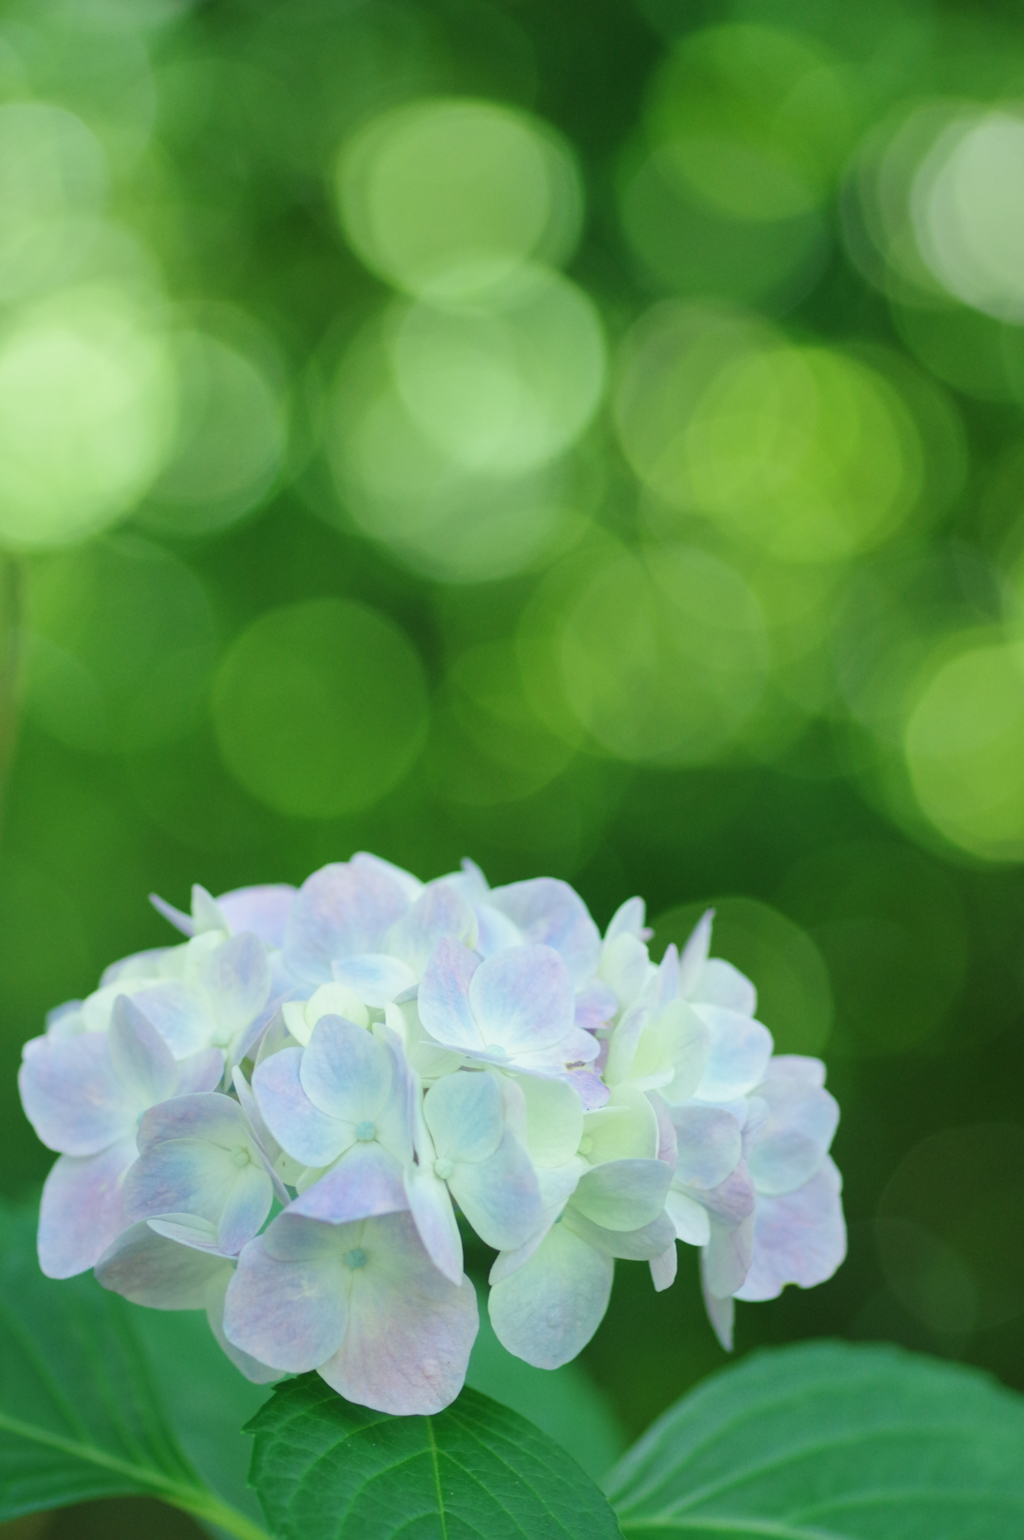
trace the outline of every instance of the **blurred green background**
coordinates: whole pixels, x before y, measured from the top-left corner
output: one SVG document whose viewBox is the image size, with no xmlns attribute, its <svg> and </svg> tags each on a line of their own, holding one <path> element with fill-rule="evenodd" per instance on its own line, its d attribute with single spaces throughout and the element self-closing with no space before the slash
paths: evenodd
<svg viewBox="0 0 1024 1540">
<path fill-rule="evenodd" d="M 851 1256 L 829 1285 L 739 1310 L 738 1347 L 821 1334 L 888 1339 L 983 1365 L 1024 1388 L 1024 35 L 1015 6 L 900 1 L 440 0 L 29 0 L 0 5 L 0 541 L 4 550 L 1 750 L 8 759 L 0 876 L 3 1186 L 25 1192 L 49 1167 L 16 1102 L 18 1052 L 52 1004 L 87 993 L 112 958 L 173 939 L 145 896 L 289 880 L 365 847 L 431 878 L 472 854 L 495 884 L 544 872 L 572 880 L 602 926 L 625 896 L 644 894 L 662 946 L 717 903 L 716 949 L 753 974 L 779 1049 L 823 1054 L 844 1114 L 834 1151 L 845 1176 Z M 700 1305 L 694 1257 L 671 1292 L 653 1296 L 645 1268 L 620 1263 L 611 1313 L 584 1360 L 632 1431 L 723 1360 Z"/>
</svg>

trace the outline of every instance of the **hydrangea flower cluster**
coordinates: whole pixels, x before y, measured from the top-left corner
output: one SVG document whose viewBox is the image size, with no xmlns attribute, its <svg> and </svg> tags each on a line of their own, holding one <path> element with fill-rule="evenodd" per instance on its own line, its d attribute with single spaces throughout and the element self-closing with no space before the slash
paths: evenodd
<svg viewBox="0 0 1024 1540">
<path fill-rule="evenodd" d="M 602 938 L 582 899 L 565 882 L 545 877 L 491 889 L 475 865 L 426 884 L 383 860 L 363 853 L 315 872 L 298 890 L 278 885 L 237 890 L 215 899 L 197 885 L 189 916 L 153 899 L 187 941 L 114 963 L 92 995 L 51 1012 L 45 1035 L 26 1043 L 19 1081 L 24 1108 L 42 1142 L 60 1154 L 44 1187 L 37 1244 L 43 1272 L 61 1279 L 93 1267 L 102 1284 L 145 1306 L 204 1310 L 223 1349 L 256 1382 L 313 1369 L 348 1399 L 393 1414 L 425 1414 L 444 1408 L 460 1391 L 478 1324 L 476 1289 L 465 1275 L 461 1221 L 494 1253 L 487 1308 L 505 1348 L 537 1367 L 554 1368 L 573 1358 L 594 1335 L 609 1302 L 615 1257 L 648 1261 L 656 1290 L 675 1281 L 678 1241 L 697 1249 L 708 1312 L 723 1345 L 731 1346 L 734 1301 L 774 1298 L 788 1282 L 808 1287 L 830 1277 L 846 1252 L 839 1175 L 828 1153 L 839 1115 L 818 1060 L 773 1054 L 772 1034 L 757 1020 L 755 987 L 729 963 L 710 956 L 712 913 L 705 914 L 683 949 L 651 962 L 642 900 L 621 906 Z"/>
</svg>

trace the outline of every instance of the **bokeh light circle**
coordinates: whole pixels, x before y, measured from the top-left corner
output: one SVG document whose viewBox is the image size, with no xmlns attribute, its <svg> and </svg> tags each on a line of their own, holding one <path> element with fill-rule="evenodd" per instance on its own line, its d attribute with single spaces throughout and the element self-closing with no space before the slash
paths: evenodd
<svg viewBox="0 0 1024 1540">
<path fill-rule="evenodd" d="M 486 290 L 506 278 L 529 257 L 557 265 L 572 252 L 582 217 L 582 190 L 571 150 L 548 128 L 522 112 L 490 102 L 467 99 L 437 99 L 409 103 L 373 120 L 346 145 L 339 162 L 337 192 L 345 233 L 364 262 L 382 277 L 413 294 L 450 299 Z"/>
<path fill-rule="evenodd" d="M 911 193 L 911 212 L 917 243 L 925 262 L 942 285 L 957 298 L 979 310 L 1013 323 L 1024 323 L 1024 118 L 1005 111 L 974 115 L 949 125 L 920 165 Z"/>
<path fill-rule="evenodd" d="M 171 339 L 178 378 L 177 430 L 169 461 L 150 491 L 144 517 L 146 528 L 174 535 L 202 535 L 228 526 L 257 506 L 269 492 L 281 467 L 286 441 L 284 413 L 279 396 L 267 374 L 254 359 L 214 335 L 186 329 Z"/>
<path fill-rule="evenodd" d="M 662 500 L 686 512 L 703 514 L 718 523 L 730 536 L 784 562 L 842 561 L 890 536 L 908 514 L 921 488 L 923 469 L 920 438 L 909 411 L 891 383 L 865 363 L 832 349 L 795 346 L 736 315 L 665 305 L 644 318 L 626 345 L 616 401 L 618 429 L 634 470 Z"/>
<path fill-rule="evenodd" d="M 417 303 L 398 319 L 393 332 L 392 351 L 397 388 L 414 422 L 443 453 L 468 470 L 508 475 L 528 471 L 554 458 L 578 438 L 600 402 L 605 374 L 605 349 L 601 324 L 593 301 L 567 278 L 533 266 L 485 310 L 446 310 Z"/>
<path fill-rule="evenodd" d="M 283 814 L 305 818 L 333 818 L 375 804 L 405 777 L 423 745 L 429 713 L 426 683 L 419 657 L 403 632 L 385 616 L 361 603 L 329 598 L 303 602 L 263 613 L 233 644 L 218 670 L 213 697 L 213 719 L 219 747 L 227 767 L 252 795 Z"/>
<path fill-rule="evenodd" d="M 1024 861 L 1024 646 L 996 641 L 962 645 L 934 667 L 909 710 L 904 737 L 904 753 L 914 793 L 925 816 L 952 843 L 977 856 L 994 861 Z"/>
<path fill-rule="evenodd" d="M 0 341 L 0 540 L 15 548 L 38 549 L 82 539 L 115 522 L 134 507 L 163 466 L 171 444 L 174 413 L 174 372 L 165 342 L 133 305 L 113 291 L 68 291 L 19 314 Z"/>
</svg>

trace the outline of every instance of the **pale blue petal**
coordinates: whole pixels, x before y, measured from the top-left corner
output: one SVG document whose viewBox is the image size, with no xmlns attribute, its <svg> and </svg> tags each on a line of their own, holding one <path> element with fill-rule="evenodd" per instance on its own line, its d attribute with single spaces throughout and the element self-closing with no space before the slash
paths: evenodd
<svg viewBox="0 0 1024 1540">
<path fill-rule="evenodd" d="M 752 1214 L 736 1225 L 725 1225 L 710 1217 L 710 1240 L 704 1251 L 704 1276 L 708 1290 L 716 1297 L 721 1298 L 736 1294 L 741 1287 L 750 1269 L 753 1245 L 754 1218 Z"/>
<path fill-rule="evenodd" d="M 473 975 L 469 987 L 470 1004 L 485 1046 L 499 1045 L 512 1060 L 527 1051 L 548 1049 L 562 1042 L 573 1029 L 575 1000 L 571 977 L 559 954 L 547 945 L 523 945 L 495 955 L 483 962 Z"/>
<path fill-rule="evenodd" d="M 814 1175 L 830 1145 L 839 1121 L 839 1107 L 827 1090 L 799 1080 L 778 1078 L 765 1080 L 758 1088 L 757 1097 L 767 1108 L 767 1116 L 745 1142 L 747 1162 L 758 1193 L 777 1195 L 794 1191 Z"/>
<path fill-rule="evenodd" d="M 432 1169 L 419 1164 L 407 1166 L 404 1175 L 404 1186 L 408 1204 L 424 1247 L 431 1260 L 445 1277 L 457 1284 L 462 1281 L 464 1260 L 461 1237 L 447 1186 L 434 1175 Z"/>
<path fill-rule="evenodd" d="M 645 903 L 641 897 L 634 897 L 625 901 L 614 914 L 607 928 L 604 939 L 606 944 L 615 940 L 619 935 L 627 934 L 642 940 L 647 940 L 650 934 L 645 925 Z"/>
<path fill-rule="evenodd" d="M 239 1169 L 228 1150 L 200 1138 L 170 1139 L 151 1146 L 134 1164 L 126 1179 L 123 1199 L 126 1214 L 132 1222 L 169 1214 L 194 1214 L 215 1226 L 231 1194 Z"/>
<path fill-rule="evenodd" d="M 735 1312 L 735 1304 L 732 1297 L 718 1298 L 708 1289 L 704 1266 L 704 1254 L 702 1254 L 701 1277 L 703 1297 L 710 1323 L 721 1345 L 726 1352 L 732 1352 Z"/>
<path fill-rule="evenodd" d="M 297 890 L 290 884 L 268 884 L 240 888 L 218 896 L 216 902 L 233 935 L 247 931 L 255 933 L 266 946 L 279 948 L 283 945 L 287 918 Z"/>
<path fill-rule="evenodd" d="M 420 983 L 417 1002 L 420 1019 L 425 1030 L 434 1040 L 457 1051 L 480 1050 L 486 1045 L 476 1024 L 470 1004 L 470 990 L 473 978 L 481 965 L 478 959 L 469 949 L 449 939 L 442 939 L 438 944 Z"/>
<path fill-rule="evenodd" d="M 205 1002 L 197 991 L 179 980 L 171 979 L 153 983 L 132 992 L 134 1001 L 168 1046 L 176 1059 L 180 1060 L 210 1047 L 214 1026 Z"/>
<path fill-rule="evenodd" d="M 438 941 L 446 937 L 470 947 L 476 942 L 478 929 L 475 911 L 451 884 L 440 881 L 427 887 L 410 909 L 392 926 L 384 943 L 384 950 L 405 962 L 413 972 L 413 982 L 422 975 Z"/>
<path fill-rule="evenodd" d="M 512 1354 L 539 1368 L 554 1369 L 574 1359 L 592 1338 L 606 1312 L 612 1286 L 614 1266 L 612 1258 L 594 1249 L 560 1223 L 554 1226 L 537 1249 L 520 1268 L 491 1286 L 488 1304 L 490 1318 L 499 1341 Z"/>
<path fill-rule="evenodd" d="M 173 1094 L 178 1084 L 178 1072 L 170 1049 L 146 1016 L 128 996 L 122 995 L 115 1000 L 111 1015 L 108 1036 L 111 1065 L 124 1086 L 126 1100 L 138 1110 L 152 1106 Z"/>
<path fill-rule="evenodd" d="M 774 1197 L 758 1197 L 754 1226 L 753 1255 L 745 1283 L 735 1291 L 739 1299 L 759 1301 L 776 1297 L 788 1282 L 808 1289 L 830 1278 L 846 1256 L 846 1231 L 841 1202 L 841 1178 L 832 1160 L 827 1155 L 815 1176 L 797 1191 Z"/>
<path fill-rule="evenodd" d="M 772 1037 L 767 1028 L 752 1018 L 719 1006 L 696 1004 L 692 1008 L 710 1030 L 710 1045 L 704 1072 L 695 1093 L 701 1100 L 708 1102 L 728 1102 L 748 1093 L 763 1079 L 772 1051 Z"/>
<path fill-rule="evenodd" d="M 524 938 L 518 927 L 507 916 L 484 900 L 475 900 L 478 929 L 476 948 L 480 955 L 485 958 L 510 947 L 523 944 Z"/>
<path fill-rule="evenodd" d="M 494 1154 L 502 1139 L 505 1114 L 504 1103 L 499 1085 L 491 1074 L 461 1070 L 438 1081 L 427 1091 L 423 1104 L 424 1116 L 435 1146 L 436 1156 L 454 1162 L 470 1162 L 481 1161 Z"/>
<path fill-rule="evenodd" d="M 731 964 L 721 959 L 709 959 L 688 996 L 692 1001 L 719 1005 L 753 1017 L 757 1007 L 757 994 L 755 986 Z"/>
<path fill-rule="evenodd" d="M 365 1223 L 360 1243 L 366 1264 L 352 1272 L 349 1327 L 334 1359 L 318 1367 L 324 1380 L 350 1401 L 394 1415 L 432 1415 L 450 1404 L 461 1390 L 478 1324 L 475 1290 L 467 1279 L 457 1286 L 431 1266 L 410 1214 L 393 1214 Z"/>
<path fill-rule="evenodd" d="M 400 888 L 408 901 L 413 903 L 424 890 L 424 884 L 418 877 L 393 863 L 367 852 L 357 852 L 351 859 L 351 866 L 357 870 L 366 870 L 384 875 Z"/>
<path fill-rule="evenodd" d="M 678 1267 L 678 1253 L 674 1240 L 659 1256 L 651 1259 L 649 1263 L 653 1285 L 656 1292 L 661 1292 L 672 1286 L 676 1279 Z"/>
<path fill-rule="evenodd" d="M 345 1153 L 337 1164 L 308 1188 L 290 1205 L 289 1213 L 334 1224 L 350 1223 L 387 1213 L 408 1208 L 400 1164 L 377 1143 L 358 1143 Z"/>
<path fill-rule="evenodd" d="M 38 1251 L 41 1270 L 47 1277 L 68 1278 L 92 1267 L 128 1223 L 122 1204 L 122 1188 L 125 1175 L 136 1156 L 135 1139 L 127 1136 L 100 1153 L 83 1158 L 61 1155 L 51 1170 L 43 1187 L 38 1234 Z"/>
<path fill-rule="evenodd" d="M 211 1280 L 220 1276 L 230 1278 L 231 1264 L 225 1259 L 175 1242 L 154 1232 L 147 1224 L 139 1223 L 124 1231 L 96 1264 L 96 1277 L 104 1287 L 140 1305 L 167 1310 L 189 1310 L 205 1308 L 207 1290 Z"/>
<path fill-rule="evenodd" d="M 92 1156 L 133 1130 L 138 1109 L 126 1098 L 124 1088 L 111 1065 L 106 1035 L 89 1033 L 70 1038 L 38 1037 L 25 1045 L 18 1080 L 23 1108 L 38 1137 L 51 1149 L 70 1155 Z"/>
<path fill-rule="evenodd" d="M 588 981 L 576 991 L 574 1021 L 577 1028 L 592 1032 L 607 1025 L 619 1008 L 618 998 L 614 990 L 603 980 L 596 978 Z"/>
<path fill-rule="evenodd" d="M 218 1030 L 219 1041 L 227 1042 L 243 1031 L 262 1011 L 267 1002 L 271 986 L 271 972 L 264 945 L 253 932 L 246 932 L 229 938 L 197 959 L 195 977 L 207 995 Z"/>
<path fill-rule="evenodd" d="M 250 1239 L 257 1234 L 269 1214 L 274 1193 L 271 1177 L 263 1165 L 251 1163 L 236 1171 L 235 1182 L 224 1205 L 217 1224 L 217 1239 L 220 1250 L 231 1255 L 237 1254 Z"/>
<path fill-rule="evenodd" d="M 598 971 L 601 943 L 598 930 L 581 898 L 566 882 L 550 878 L 536 878 L 492 890 L 488 902 L 507 916 L 516 924 L 525 942 L 550 946 L 561 955 L 574 985 L 582 983 Z"/>
<path fill-rule="evenodd" d="M 172 926 L 187 937 L 192 937 L 195 932 L 195 927 L 193 917 L 176 908 L 155 893 L 150 893 L 148 897 L 151 904 Z"/>
<path fill-rule="evenodd" d="M 224 1075 L 224 1054 L 220 1049 L 210 1048 L 196 1053 L 180 1060 L 177 1065 L 178 1080 L 175 1094 L 179 1096 L 197 1092 L 213 1091 L 220 1083 Z"/>
<path fill-rule="evenodd" d="M 718 1187 L 736 1167 L 743 1152 L 742 1134 L 736 1118 L 730 1113 L 720 1109 L 689 1104 L 672 1110 L 677 1139 L 675 1173 L 677 1183 L 705 1190 Z"/>
<path fill-rule="evenodd" d="M 253 1077 L 253 1090 L 261 1115 L 274 1138 L 287 1153 L 307 1166 L 320 1167 L 330 1165 L 352 1141 L 352 1132 L 316 1108 L 305 1093 L 300 1078 L 300 1067 L 303 1050 L 297 1047 L 284 1049 L 273 1054 L 256 1067 Z"/>
<path fill-rule="evenodd" d="M 205 1307 L 209 1326 L 220 1347 L 247 1379 L 256 1384 L 266 1384 L 281 1378 L 281 1371 L 261 1363 L 229 1342 L 224 1334 L 223 1326 L 224 1306 L 227 1289 L 233 1276 L 233 1267 L 228 1266 L 209 1280 L 205 1294 Z"/>
<path fill-rule="evenodd" d="M 164 1141 L 185 1139 L 208 1140 L 228 1151 L 250 1143 L 250 1136 L 245 1116 L 240 1105 L 228 1096 L 210 1091 L 177 1096 L 150 1109 L 139 1119 L 138 1146 L 140 1153 L 144 1153 L 153 1145 Z"/>
<path fill-rule="evenodd" d="M 366 1030 L 338 1016 L 323 1016 L 316 1024 L 301 1060 L 299 1074 L 303 1089 L 314 1106 L 330 1117 L 354 1124 L 365 1121 L 374 1122 L 390 1095 L 393 1081 L 392 1062 L 385 1048 Z"/>
<path fill-rule="evenodd" d="M 457 1164 L 448 1182 L 452 1193 L 469 1223 L 486 1245 L 498 1250 L 512 1250 L 522 1245 L 544 1224 L 544 1213 L 536 1174 L 530 1160 L 513 1136 L 506 1132 L 498 1148 L 488 1157 L 480 1161 Z"/>
<path fill-rule="evenodd" d="M 318 1244 L 307 1257 L 281 1261 L 267 1250 L 267 1236 L 258 1236 L 243 1249 L 225 1297 L 223 1327 L 227 1340 L 244 1352 L 273 1368 L 299 1374 L 317 1368 L 335 1354 L 344 1336 L 348 1320 L 346 1273 L 351 1277 L 339 1245 L 332 1242 L 326 1249 Z M 332 1237 L 343 1235 L 331 1227 L 320 1227 Z"/>
<path fill-rule="evenodd" d="M 315 984 L 331 980 L 331 962 L 361 954 L 381 951 L 385 934 L 411 903 L 406 883 L 384 863 L 372 858 L 362 858 L 349 864 L 336 863 L 325 866 L 306 880 L 292 902 L 286 923 L 284 949 L 285 964 L 297 978 Z"/>
<path fill-rule="evenodd" d="M 332 964 L 333 977 L 353 992 L 361 1002 L 375 1009 L 381 1009 L 416 984 L 417 976 L 400 958 L 378 953 L 355 956 Z"/>
</svg>

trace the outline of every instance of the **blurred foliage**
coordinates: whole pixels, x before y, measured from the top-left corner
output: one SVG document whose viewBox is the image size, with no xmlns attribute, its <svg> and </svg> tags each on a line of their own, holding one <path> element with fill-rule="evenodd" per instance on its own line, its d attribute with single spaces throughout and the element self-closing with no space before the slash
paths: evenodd
<svg viewBox="0 0 1024 1540">
<path fill-rule="evenodd" d="M 144 897 L 289 879 L 364 847 L 432 877 L 470 853 L 496 883 L 545 871 L 574 881 L 603 925 L 624 896 L 645 894 L 662 943 L 679 938 L 705 900 L 718 903 L 720 950 L 754 973 L 781 1049 L 824 1053 L 844 1117 L 836 1143 L 851 1223 L 851 1259 L 828 1286 L 740 1312 L 739 1346 L 821 1333 L 890 1339 L 984 1364 L 1024 1387 L 1024 1131 L 1024 269 L 1024 35 L 1010 6 L 835 0 L 600 0 L 552 5 L 535 0 L 4 0 L 0 19 L 0 753 L 19 727 L 0 856 L 3 1184 L 18 1191 L 49 1165 L 16 1106 L 14 1067 L 49 1006 L 89 991 L 111 958 L 173 939 Z M 612 1310 L 586 1361 L 634 1431 L 720 1360 L 686 1258 L 675 1290 L 653 1297 L 645 1269 L 621 1263 Z"/>
</svg>

